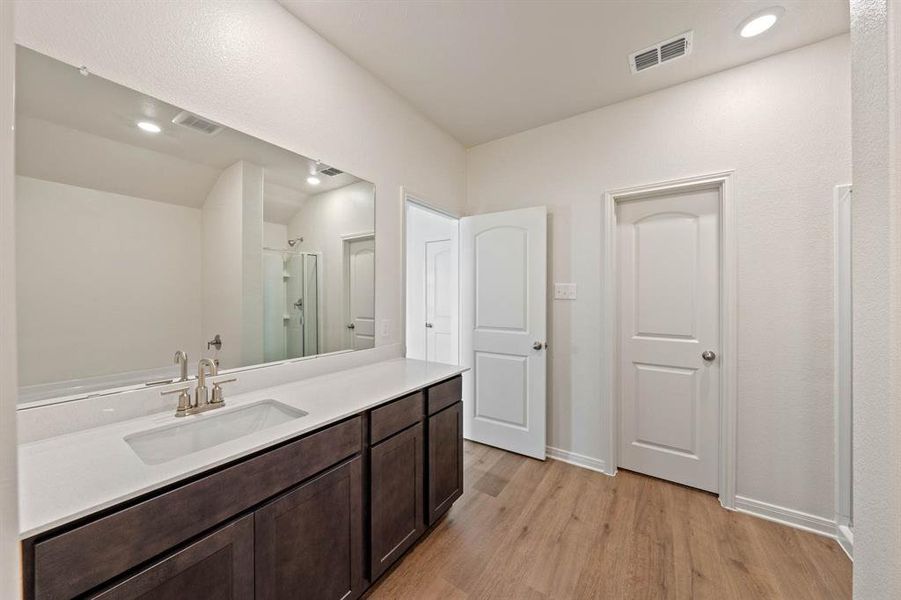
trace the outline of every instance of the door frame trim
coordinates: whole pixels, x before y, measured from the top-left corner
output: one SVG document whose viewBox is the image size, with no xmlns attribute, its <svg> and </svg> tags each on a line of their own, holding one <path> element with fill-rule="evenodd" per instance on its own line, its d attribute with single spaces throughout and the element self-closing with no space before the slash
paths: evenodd
<svg viewBox="0 0 901 600">
<path fill-rule="evenodd" d="M 853 206 L 853 186 L 849 184 L 836 185 L 833 192 L 834 212 L 834 373 L 835 467 L 835 518 L 836 524 L 849 530 L 852 522 L 853 508 L 851 456 L 853 431 L 848 427 L 853 421 L 852 407 L 853 399 L 852 383 L 854 374 L 845 382 L 844 374 L 852 371 L 853 332 L 849 314 L 844 314 L 843 309 L 853 307 L 853 297 L 849 297 L 849 306 L 844 306 L 842 290 L 845 275 L 850 281 L 850 266 L 851 238 L 845 234 L 852 227 L 843 220 L 843 209 L 847 206 L 849 213 Z M 843 548 L 850 554 L 850 543 L 842 543 Z M 847 260 L 849 267 L 847 274 L 841 267 Z M 841 531 L 838 540 L 847 536 Z"/>
<path fill-rule="evenodd" d="M 718 469 L 718 489 L 720 504 L 727 509 L 735 509 L 736 416 L 737 394 L 737 255 L 736 218 L 733 194 L 734 171 L 716 173 L 606 191 L 603 198 L 602 223 L 603 254 L 601 278 L 603 285 L 602 300 L 603 322 L 608 333 L 602 340 L 601 369 L 607 380 L 601 391 L 607 395 L 606 423 L 601 427 L 608 431 L 608 475 L 615 475 L 618 463 L 619 411 L 618 334 L 618 308 L 617 237 L 616 206 L 618 202 L 647 198 L 664 193 L 714 188 L 720 191 L 720 335 L 719 346 L 721 359 L 720 388 L 720 419 Z"/>
</svg>

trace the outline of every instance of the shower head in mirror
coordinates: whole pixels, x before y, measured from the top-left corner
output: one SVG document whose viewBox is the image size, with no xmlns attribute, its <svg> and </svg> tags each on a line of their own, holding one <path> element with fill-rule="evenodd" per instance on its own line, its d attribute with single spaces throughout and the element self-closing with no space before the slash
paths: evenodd
<svg viewBox="0 0 901 600">
<path fill-rule="evenodd" d="M 288 243 L 290 247 L 294 247 L 296 244 L 301 243 L 304 241 L 303 237 L 299 237 L 288 240 Z"/>
</svg>

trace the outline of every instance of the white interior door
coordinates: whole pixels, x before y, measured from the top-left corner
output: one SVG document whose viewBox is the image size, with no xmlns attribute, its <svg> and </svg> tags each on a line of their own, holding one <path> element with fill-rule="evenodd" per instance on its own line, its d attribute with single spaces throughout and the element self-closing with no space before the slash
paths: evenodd
<svg viewBox="0 0 901 600">
<path fill-rule="evenodd" d="M 464 436 L 470 439 L 539 459 L 545 458 L 546 438 L 546 292 L 547 214 L 545 206 L 469 217 L 461 220 L 462 355 L 464 364 L 472 370 L 464 376 Z"/>
<path fill-rule="evenodd" d="M 456 285 L 456 267 L 457 259 L 456 244 L 450 239 L 429 241 L 425 242 L 426 282 L 426 359 L 432 361 L 453 364 L 458 362 L 456 323 L 457 308 L 459 301 Z"/>
<path fill-rule="evenodd" d="M 356 349 L 374 348 L 375 329 L 374 306 L 374 238 L 368 237 L 346 242 L 347 250 L 348 307 L 350 311 L 347 326 L 351 335 L 351 348 Z"/>
<path fill-rule="evenodd" d="M 719 421 L 719 380 L 720 362 L 717 357 L 719 337 L 719 266 L 720 258 L 719 193 L 717 189 L 676 192 L 617 204 L 619 296 L 620 418 L 619 466 L 708 491 L 717 492 Z"/>
<path fill-rule="evenodd" d="M 406 208 L 406 357 L 452 364 L 459 364 L 459 220 L 429 209 L 407 200 Z"/>
</svg>

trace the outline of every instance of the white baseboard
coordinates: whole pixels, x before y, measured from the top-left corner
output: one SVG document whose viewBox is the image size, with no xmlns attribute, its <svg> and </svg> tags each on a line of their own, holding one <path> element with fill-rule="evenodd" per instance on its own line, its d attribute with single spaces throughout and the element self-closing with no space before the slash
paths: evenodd
<svg viewBox="0 0 901 600">
<path fill-rule="evenodd" d="M 735 496 L 735 510 L 792 527 L 833 538 L 837 538 L 838 527 L 836 521 L 780 506 L 741 496 Z"/>
<path fill-rule="evenodd" d="M 605 461 L 595 458 L 548 446 L 546 449 L 546 454 L 549 458 L 601 473 L 608 475 L 613 475 L 607 471 L 607 465 Z"/>
<path fill-rule="evenodd" d="M 836 539 L 841 547 L 853 562 L 853 532 L 851 528 L 846 525 L 838 525 L 837 530 Z"/>
<path fill-rule="evenodd" d="M 836 539 L 848 556 L 852 558 L 853 540 L 853 534 L 847 526 L 839 526 L 836 521 L 788 508 L 741 496 L 736 496 L 734 510 L 795 528 Z M 547 446 L 546 451 L 546 457 L 611 476 L 616 474 L 608 471 L 606 461 L 553 447 Z"/>
</svg>

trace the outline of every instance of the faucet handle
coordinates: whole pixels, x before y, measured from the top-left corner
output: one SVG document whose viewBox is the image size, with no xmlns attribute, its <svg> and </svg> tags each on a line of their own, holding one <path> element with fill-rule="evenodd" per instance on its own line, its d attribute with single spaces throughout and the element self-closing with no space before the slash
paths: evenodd
<svg viewBox="0 0 901 600">
<path fill-rule="evenodd" d="M 238 378 L 232 378 L 213 382 L 212 395 L 210 402 L 212 404 L 219 404 L 224 402 L 224 399 L 221 387 L 221 385 L 228 383 L 236 382 Z"/>
<path fill-rule="evenodd" d="M 184 387 L 178 388 L 171 390 L 160 392 L 160 395 L 163 396 L 170 395 L 178 393 L 186 393 L 190 390 L 190 386 L 186 386 Z"/>
<path fill-rule="evenodd" d="M 177 389 L 161 392 L 161 396 L 165 396 L 175 394 L 179 394 L 176 413 L 176 417 L 186 416 L 191 407 L 190 387 L 186 386 Z"/>
</svg>

